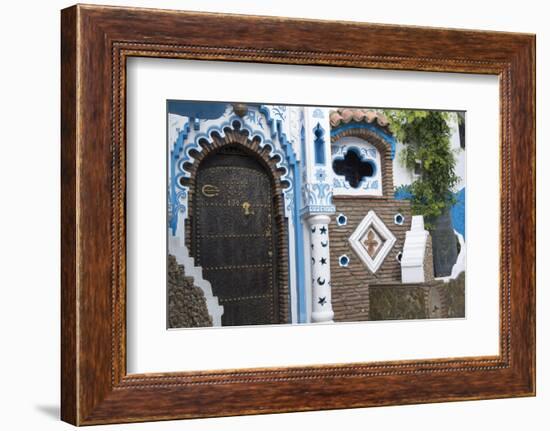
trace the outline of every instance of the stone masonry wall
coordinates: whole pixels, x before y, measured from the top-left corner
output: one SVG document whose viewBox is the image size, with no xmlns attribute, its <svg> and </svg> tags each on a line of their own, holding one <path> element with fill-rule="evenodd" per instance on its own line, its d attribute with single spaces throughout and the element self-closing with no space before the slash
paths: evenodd
<svg viewBox="0 0 550 431">
<path fill-rule="evenodd" d="M 172 255 L 168 255 L 168 327 L 173 328 L 208 327 L 212 327 L 212 320 L 208 312 L 206 301 L 202 290 L 198 287 L 194 286 L 193 278 L 185 275 L 185 271 L 183 265 L 177 265 L 176 258 Z"/>
<path fill-rule="evenodd" d="M 424 260 L 424 278 L 425 282 L 429 282 L 434 280 L 433 252 L 432 243 L 432 239 L 431 235 L 428 235 Z"/>
</svg>

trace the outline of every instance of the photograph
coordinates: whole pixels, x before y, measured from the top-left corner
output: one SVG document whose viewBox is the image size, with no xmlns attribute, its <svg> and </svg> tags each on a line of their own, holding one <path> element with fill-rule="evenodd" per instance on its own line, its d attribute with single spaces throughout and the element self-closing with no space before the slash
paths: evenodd
<svg viewBox="0 0 550 431">
<path fill-rule="evenodd" d="M 466 112 L 403 108 L 263 104 L 259 102 L 170 100 L 166 100 L 167 171 L 166 229 L 167 241 L 167 329 L 425 319 L 466 319 L 466 300 Z"/>
</svg>

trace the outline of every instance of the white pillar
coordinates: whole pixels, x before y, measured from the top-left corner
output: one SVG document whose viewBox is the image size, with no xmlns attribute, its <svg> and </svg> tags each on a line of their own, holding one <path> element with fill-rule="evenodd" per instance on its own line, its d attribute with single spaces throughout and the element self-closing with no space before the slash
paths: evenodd
<svg viewBox="0 0 550 431">
<path fill-rule="evenodd" d="M 310 230 L 311 244 L 312 306 L 312 311 L 311 318 L 312 322 L 333 322 L 334 313 L 332 309 L 331 294 L 330 259 L 329 236 L 328 225 L 330 221 L 330 216 L 323 214 L 316 214 L 307 218 Z"/>
</svg>

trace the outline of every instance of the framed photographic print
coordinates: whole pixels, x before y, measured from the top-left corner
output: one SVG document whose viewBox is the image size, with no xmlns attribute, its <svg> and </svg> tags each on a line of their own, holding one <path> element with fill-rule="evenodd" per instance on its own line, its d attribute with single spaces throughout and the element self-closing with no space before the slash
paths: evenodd
<svg viewBox="0 0 550 431">
<path fill-rule="evenodd" d="M 535 394 L 535 98 L 534 35 L 78 5 L 62 12 L 62 420 L 79 425 L 525 396 Z"/>
</svg>

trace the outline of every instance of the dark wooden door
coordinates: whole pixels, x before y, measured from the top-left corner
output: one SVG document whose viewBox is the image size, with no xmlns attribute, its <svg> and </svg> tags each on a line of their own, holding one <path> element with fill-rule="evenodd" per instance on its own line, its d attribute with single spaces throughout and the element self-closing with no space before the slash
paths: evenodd
<svg viewBox="0 0 550 431">
<path fill-rule="evenodd" d="M 203 277 L 210 282 L 214 293 L 224 307 L 222 322 L 223 326 L 266 324 L 278 323 L 278 303 L 274 213 L 272 186 L 269 173 L 254 157 L 235 147 L 228 147 L 204 160 L 199 167 L 196 180 L 193 232 L 195 256 L 197 264 L 203 267 Z"/>
</svg>

